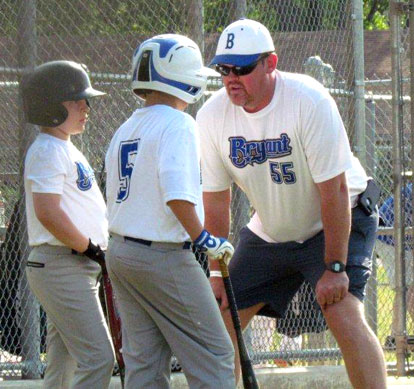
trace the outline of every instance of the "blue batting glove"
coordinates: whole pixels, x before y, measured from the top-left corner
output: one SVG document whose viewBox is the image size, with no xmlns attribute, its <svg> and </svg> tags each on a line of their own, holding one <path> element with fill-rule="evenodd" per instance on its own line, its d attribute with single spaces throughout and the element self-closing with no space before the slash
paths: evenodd
<svg viewBox="0 0 414 389">
<path fill-rule="evenodd" d="M 197 239 L 193 243 L 201 252 L 205 252 L 207 255 L 213 259 L 217 259 L 226 256 L 230 259 L 234 252 L 234 248 L 231 243 L 227 240 L 223 238 L 218 238 L 210 234 L 207 230 L 203 230 Z"/>
</svg>

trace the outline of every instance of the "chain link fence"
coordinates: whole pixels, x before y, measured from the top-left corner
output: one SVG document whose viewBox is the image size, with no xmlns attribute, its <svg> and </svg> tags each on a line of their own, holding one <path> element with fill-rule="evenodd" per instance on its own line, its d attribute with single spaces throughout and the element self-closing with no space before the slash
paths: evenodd
<svg viewBox="0 0 414 389">
<path fill-rule="evenodd" d="M 36 127 L 23 123 L 18 92 L 18 82 L 23 70 L 50 60 L 69 59 L 86 64 L 96 87 L 108 93 L 107 97 L 93 101 L 91 119 L 85 133 L 72 139 L 92 164 L 98 178 L 103 182 L 103 162 L 106 149 L 114 132 L 140 103 L 130 90 L 128 74 L 133 51 L 142 40 L 157 34 L 173 32 L 188 35 L 202 47 L 206 64 L 213 56 L 219 35 L 226 25 L 242 16 L 258 20 L 267 26 L 273 35 L 279 59 L 279 70 L 310 74 L 326 85 L 336 100 L 346 126 L 355 153 L 362 158 L 369 172 L 383 187 L 382 202 L 393 193 L 393 154 L 391 82 L 378 79 L 365 83 L 366 93 L 361 98 L 360 65 L 363 60 L 361 19 L 362 0 L 287 1 L 267 0 L 155 0 L 151 2 L 139 0 L 71 0 L 3 0 L 0 5 L 0 142 L 0 376 L 40 377 L 47 359 L 45 352 L 45 315 L 29 291 L 24 275 L 24 263 L 29 253 L 25 219 L 22 169 L 25 152 L 38 131 Z M 329 331 L 325 331 L 323 320 L 313 314 L 314 296 L 305 286 L 291 304 L 289 317 L 281 321 L 260 317 L 255 318 L 246 335 L 255 365 L 276 366 L 340 363 L 342 355 Z M 369 284 L 366 312 L 370 324 L 388 350 L 387 360 L 395 361 L 394 347 L 386 342 L 392 335 L 392 309 L 395 293 L 390 286 L 390 277 L 385 268 L 385 259 L 379 256 L 375 261 L 374 274 Z M 233 188 L 232 213 L 232 239 L 237 242 L 238 232 L 248 219 L 251 211 L 247 199 L 237 188 Z M 410 135 L 408 104 L 404 109 L 404 134 Z M 301 326 L 320 333 L 299 335 L 297 329 Z M 220 87 L 220 79 L 210 84 L 209 92 Z M 393 258 L 393 247 L 386 247 L 385 256 Z M 413 322 L 408 317 L 407 328 L 413 334 Z M 195 115 L 197 106 L 189 111 Z M 408 38 L 402 38 L 405 45 Z"/>
<path fill-rule="evenodd" d="M 369 283 L 370 294 L 376 297 L 368 310 L 371 314 L 371 322 L 384 348 L 386 359 L 391 366 L 395 363 L 397 323 L 396 275 L 396 258 L 393 234 L 392 224 L 393 212 L 390 206 L 390 199 L 394 197 L 394 176 L 393 133 L 391 81 L 391 75 L 386 75 L 380 78 L 374 75 L 366 84 L 366 112 L 367 150 L 373 150 L 369 152 L 372 174 L 380 185 L 382 190 L 380 205 L 380 214 L 383 219 L 380 233 L 377 241 L 374 259 L 374 274 Z M 407 90 L 402 97 L 403 102 L 402 109 L 404 127 L 402 141 L 405 152 L 405 158 L 401 168 L 402 178 L 404 182 L 403 186 L 409 185 L 410 175 L 410 121 L 410 98 Z M 405 242 L 405 259 L 407 266 L 404 283 L 407 288 L 406 303 L 403 308 L 407 313 L 405 326 L 407 336 L 414 334 L 414 326 L 413 319 L 414 307 L 412 298 L 410 299 L 409 288 L 412 284 L 413 264 L 411 252 L 413 248 L 409 237 Z M 405 211 L 404 228 L 412 227 L 412 215 L 411 200 L 408 191 L 404 191 L 401 206 Z M 411 356 L 408 351 L 406 357 Z"/>
</svg>

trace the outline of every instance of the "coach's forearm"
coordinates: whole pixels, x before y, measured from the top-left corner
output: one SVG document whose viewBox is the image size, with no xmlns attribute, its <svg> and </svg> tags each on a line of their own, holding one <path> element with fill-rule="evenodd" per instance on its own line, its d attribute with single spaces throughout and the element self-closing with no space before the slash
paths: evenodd
<svg viewBox="0 0 414 389">
<path fill-rule="evenodd" d="M 230 190 L 218 192 L 203 192 L 203 199 L 205 214 L 205 221 L 204 226 L 208 231 L 216 236 L 227 238 L 229 234 L 230 224 Z"/>
<path fill-rule="evenodd" d="M 349 237 L 351 225 L 351 213 L 349 195 L 346 180 L 345 173 L 344 173 L 328 181 L 318 184 L 321 196 L 321 210 L 325 241 L 325 262 L 340 261 L 346 264 L 347 258 Z"/>
<path fill-rule="evenodd" d="M 231 197 L 229 188 L 229 190 L 218 192 L 203 192 L 203 199 L 205 214 L 205 227 L 208 231 L 216 236 L 228 238 L 230 227 L 230 201 Z M 210 270 L 219 270 L 219 265 L 218 261 L 210 260 Z"/>
</svg>

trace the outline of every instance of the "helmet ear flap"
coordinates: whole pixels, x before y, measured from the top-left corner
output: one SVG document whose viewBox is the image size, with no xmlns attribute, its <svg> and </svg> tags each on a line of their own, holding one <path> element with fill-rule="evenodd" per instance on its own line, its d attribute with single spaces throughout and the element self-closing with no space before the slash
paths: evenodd
<svg viewBox="0 0 414 389">
<path fill-rule="evenodd" d="M 41 126 L 48 127 L 55 127 L 60 125 L 66 120 L 68 116 L 68 112 L 66 108 L 61 103 L 47 104 L 47 105 L 40 101 L 36 101 L 31 103 L 26 111 L 27 121 L 30 123 L 35 123 Z"/>
<path fill-rule="evenodd" d="M 65 108 L 62 103 L 51 106 L 45 113 L 46 120 L 48 120 L 49 125 L 45 125 L 51 127 L 58 126 L 63 123 L 67 119 L 68 115 L 68 112 L 66 108 Z"/>
</svg>

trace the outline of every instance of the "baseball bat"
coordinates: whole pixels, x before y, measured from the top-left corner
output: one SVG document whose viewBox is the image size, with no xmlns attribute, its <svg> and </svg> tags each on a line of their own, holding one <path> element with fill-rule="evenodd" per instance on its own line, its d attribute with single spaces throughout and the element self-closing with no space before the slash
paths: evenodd
<svg viewBox="0 0 414 389">
<path fill-rule="evenodd" d="M 115 356 L 117 361 L 120 374 L 121 384 L 122 388 L 124 388 L 125 374 L 125 366 L 122 354 L 122 343 L 121 320 L 117 309 L 115 303 L 113 291 L 111 282 L 107 271 L 106 266 L 102 266 L 102 272 L 103 286 L 104 294 L 109 326 L 115 352 Z"/>
<path fill-rule="evenodd" d="M 229 274 L 227 263 L 229 258 L 225 255 L 219 259 L 220 268 L 227 296 L 233 324 L 236 334 L 239 353 L 243 384 L 245 389 L 259 389 L 259 385 L 257 381 L 249 354 L 244 341 L 240 319 L 232 286 Z"/>
</svg>

